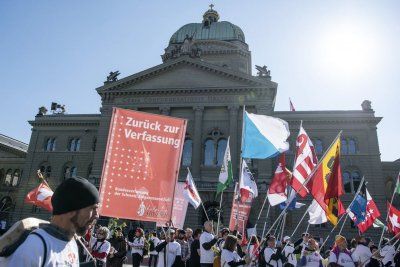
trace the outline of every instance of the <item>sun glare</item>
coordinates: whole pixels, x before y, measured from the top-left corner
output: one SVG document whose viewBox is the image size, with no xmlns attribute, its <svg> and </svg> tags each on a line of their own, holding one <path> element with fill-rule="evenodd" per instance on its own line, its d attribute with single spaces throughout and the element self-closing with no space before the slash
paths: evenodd
<svg viewBox="0 0 400 267">
<path fill-rule="evenodd" d="M 374 58 L 376 53 L 375 48 L 377 40 L 374 38 L 370 38 L 371 34 L 367 32 L 366 33 L 364 28 L 360 29 L 360 27 L 353 27 L 350 25 L 346 25 L 341 27 L 335 27 L 330 30 L 326 30 L 324 36 L 320 39 L 319 48 L 319 61 L 323 68 L 325 68 L 330 72 L 334 71 L 337 74 L 349 76 L 360 76 L 365 75 L 368 70 L 374 67 Z"/>
</svg>

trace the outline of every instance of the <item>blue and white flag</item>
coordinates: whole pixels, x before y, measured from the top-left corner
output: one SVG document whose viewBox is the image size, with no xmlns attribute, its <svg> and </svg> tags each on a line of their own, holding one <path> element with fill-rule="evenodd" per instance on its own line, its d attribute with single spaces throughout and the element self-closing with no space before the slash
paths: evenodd
<svg viewBox="0 0 400 267">
<path fill-rule="evenodd" d="M 289 143 L 286 141 L 290 134 L 288 123 L 286 121 L 276 118 L 264 115 L 259 115 L 245 112 L 244 117 L 242 151 L 242 158 L 249 158 L 264 159 L 273 157 L 289 149 Z"/>
<path fill-rule="evenodd" d="M 362 222 L 365 221 L 365 217 L 367 212 L 367 201 L 364 197 L 359 194 L 358 194 L 350 206 L 349 206 L 347 211 L 355 223 L 357 226 L 357 224 Z M 355 221 L 354 219 L 355 217 Z"/>
</svg>

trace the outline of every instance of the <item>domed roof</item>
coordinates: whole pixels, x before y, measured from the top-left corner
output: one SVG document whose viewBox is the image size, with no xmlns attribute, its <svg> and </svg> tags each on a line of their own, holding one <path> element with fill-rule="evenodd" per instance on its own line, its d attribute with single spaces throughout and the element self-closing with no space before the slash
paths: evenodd
<svg viewBox="0 0 400 267">
<path fill-rule="evenodd" d="M 245 37 L 243 31 L 237 26 L 229 22 L 225 21 L 218 22 L 219 16 L 216 10 L 212 9 L 212 4 L 211 8 L 204 13 L 202 23 L 190 23 L 183 26 L 178 30 L 174 33 L 170 39 L 169 43 L 182 43 L 187 36 L 192 37 L 196 40 L 221 40 L 228 41 L 237 40 L 245 42 Z"/>
</svg>

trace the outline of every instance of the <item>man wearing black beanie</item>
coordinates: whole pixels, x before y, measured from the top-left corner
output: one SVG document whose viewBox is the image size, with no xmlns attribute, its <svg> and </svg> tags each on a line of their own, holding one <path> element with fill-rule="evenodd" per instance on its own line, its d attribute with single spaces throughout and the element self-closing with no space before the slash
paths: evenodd
<svg viewBox="0 0 400 267">
<path fill-rule="evenodd" d="M 98 217 L 99 197 L 98 191 L 95 186 L 83 178 L 70 178 L 63 181 L 56 189 L 52 197 L 53 215 L 50 224 L 46 224 L 31 233 L 27 238 L 10 257 L 6 266 L 79 266 L 79 261 L 78 248 L 74 238 L 75 234 L 82 236 L 85 233 Z"/>
</svg>

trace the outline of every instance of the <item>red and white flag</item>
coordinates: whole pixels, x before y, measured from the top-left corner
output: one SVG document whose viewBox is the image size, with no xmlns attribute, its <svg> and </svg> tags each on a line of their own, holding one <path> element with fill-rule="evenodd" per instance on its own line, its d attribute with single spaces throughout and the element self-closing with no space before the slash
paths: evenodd
<svg viewBox="0 0 400 267">
<path fill-rule="evenodd" d="M 294 106 L 290 98 L 289 99 L 290 107 L 290 111 L 294 112 L 295 110 Z"/>
<path fill-rule="evenodd" d="M 38 187 L 29 192 L 25 198 L 25 203 L 32 204 L 43 208 L 51 212 L 52 212 L 53 208 L 51 202 L 51 198 L 53 194 L 53 192 L 45 183 L 41 183 Z"/>
<path fill-rule="evenodd" d="M 395 208 L 394 206 L 389 203 L 388 204 L 388 211 L 389 215 L 387 224 L 388 228 L 389 231 L 396 235 L 400 233 L 400 211 Z"/>
<path fill-rule="evenodd" d="M 183 194 L 186 200 L 196 209 L 199 207 L 202 202 L 200 196 L 194 183 L 193 178 L 189 169 L 188 168 L 188 173 L 185 181 L 184 190 Z"/>
<path fill-rule="evenodd" d="M 366 196 L 367 204 L 366 209 L 365 220 L 357 225 L 357 226 L 362 234 L 363 233 L 374 224 L 374 221 L 381 216 L 381 215 L 376 205 L 368 191 L 367 189 L 366 191 Z"/>
<path fill-rule="evenodd" d="M 305 197 L 309 191 L 302 185 L 310 174 L 317 164 L 317 159 L 314 147 L 311 140 L 307 134 L 302 126 L 300 126 L 299 134 L 296 141 L 297 153 L 292 176 L 291 185 L 298 193 L 301 197 Z"/>
<path fill-rule="evenodd" d="M 258 191 L 257 186 L 255 180 L 246 163 L 244 159 L 242 162 L 242 167 L 239 184 L 240 193 L 241 201 L 244 202 L 251 197 L 255 199 L 258 195 Z"/>
<path fill-rule="evenodd" d="M 290 177 L 290 173 L 289 172 L 286 168 L 285 158 L 285 154 L 283 153 L 282 153 L 279 158 L 279 162 L 275 172 L 274 176 L 268 189 L 267 194 L 268 199 L 271 206 L 274 206 L 286 201 L 287 197 L 286 190 L 288 182 L 288 177 Z"/>
</svg>

